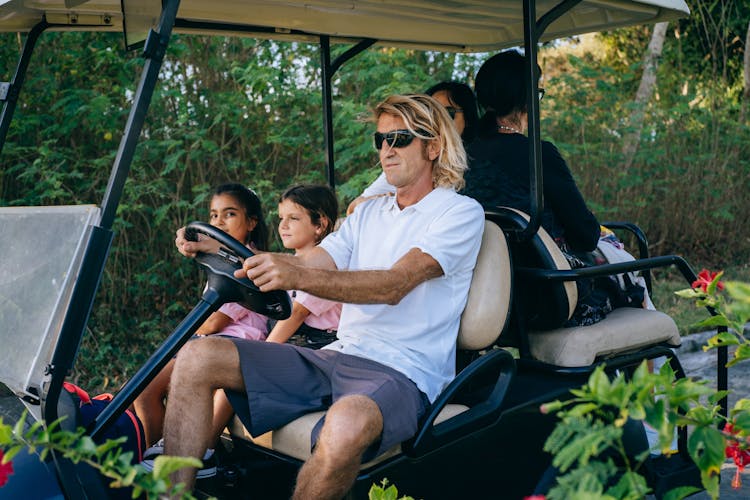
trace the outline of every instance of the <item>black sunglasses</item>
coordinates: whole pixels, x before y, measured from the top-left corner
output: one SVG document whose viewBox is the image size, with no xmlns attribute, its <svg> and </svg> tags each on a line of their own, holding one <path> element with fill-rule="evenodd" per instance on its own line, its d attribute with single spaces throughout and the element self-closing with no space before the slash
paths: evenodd
<svg viewBox="0 0 750 500">
<path fill-rule="evenodd" d="M 416 136 L 410 130 L 395 130 L 385 133 L 375 132 L 373 136 L 374 138 L 374 145 L 377 150 L 381 150 L 384 140 L 388 146 L 395 148 L 402 148 L 408 146 Z"/>
</svg>

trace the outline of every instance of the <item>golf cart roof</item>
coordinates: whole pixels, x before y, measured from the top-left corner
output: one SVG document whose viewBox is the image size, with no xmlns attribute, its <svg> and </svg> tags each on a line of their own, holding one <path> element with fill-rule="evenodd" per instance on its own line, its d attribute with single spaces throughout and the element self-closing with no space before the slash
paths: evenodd
<svg viewBox="0 0 750 500">
<path fill-rule="evenodd" d="M 321 35 L 331 36 L 334 41 L 357 41 L 363 39 L 373 39 L 388 45 L 447 51 L 475 52 L 492 51 L 524 43 L 522 2 L 515 0 L 441 0 L 437 1 L 419 0 L 311 0 L 299 1 L 245 0 L 218 0 L 210 2 L 199 0 L 181 0 L 174 31 L 185 33 L 245 34 L 249 36 L 281 39 L 314 41 Z M 0 0 L 0 32 L 25 32 L 44 19 L 56 30 L 87 31 L 125 31 L 129 46 L 158 21 L 161 2 L 149 0 Z M 543 40 L 637 24 L 646 24 L 683 17 L 690 12 L 684 0 L 583 0 L 551 23 L 544 33 Z M 537 19 L 564 3 L 559 0 L 537 0 L 536 5 Z"/>
</svg>

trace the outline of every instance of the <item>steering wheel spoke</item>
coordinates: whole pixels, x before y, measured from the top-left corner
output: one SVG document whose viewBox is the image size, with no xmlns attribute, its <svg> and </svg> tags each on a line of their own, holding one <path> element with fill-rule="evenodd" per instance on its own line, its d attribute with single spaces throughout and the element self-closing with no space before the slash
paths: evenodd
<svg viewBox="0 0 750 500">
<path fill-rule="evenodd" d="M 199 252 L 195 261 L 206 270 L 208 277 L 207 288 L 212 288 L 221 296 L 222 303 L 236 302 L 256 312 L 277 320 L 287 319 L 291 314 L 291 301 L 286 291 L 280 290 L 268 292 L 261 292 L 249 278 L 236 278 L 233 273 L 242 267 L 244 260 L 255 255 L 250 249 L 223 231 L 206 223 L 196 221 L 191 223 L 186 227 L 185 236 L 188 240 L 198 241 L 198 234 L 203 234 L 215 240 L 221 245 L 217 253 L 207 253 Z"/>
</svg>

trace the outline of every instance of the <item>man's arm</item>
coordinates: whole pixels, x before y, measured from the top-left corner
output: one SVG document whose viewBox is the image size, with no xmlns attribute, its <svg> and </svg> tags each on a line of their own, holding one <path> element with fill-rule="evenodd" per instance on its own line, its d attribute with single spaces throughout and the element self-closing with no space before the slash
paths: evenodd
<svg viewBox="0 0 750 500">
<path fill-rule="evenodd" d="M 334 261 L 325 250 L 317 247 L 303 258 L 293 256 L 276 254 L 261 254 L 246 260 L 242 270 L 235 273 L 239 277 L 245 275 L 250 279 L 263 291 L 296 289 L 304 291 L 321 298 L 342 302 L 364 304 L 398 304 L 402 298 L 422 282 L 442 276 L 443 271 L 440 265 L 433 257 L 413 247 L 388 270 L 346 271 L 337 271 Z"/>
</svg>

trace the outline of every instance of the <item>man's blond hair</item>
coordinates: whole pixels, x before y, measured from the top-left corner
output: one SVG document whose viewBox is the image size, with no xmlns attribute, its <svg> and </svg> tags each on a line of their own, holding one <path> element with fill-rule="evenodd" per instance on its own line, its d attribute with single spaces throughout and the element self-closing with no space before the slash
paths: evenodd
<svg viewBox="0 0 750 500">
<path fill-rule="evenodd" d="M 406 94 L 404 95 L 393 95 L 387 98 L 375 107 L 374 116 L 376 121 L 384 114 L 400 117 L 404 122 L 408 130 L 417 137 L 426 141 L 438 140 L 440 148 L 438 157 L 433 163 L 433 186 L 451 188 L 457 191 L 463 188 L 465 183 L 463 177 L 467 167 L 467 157 L 461 138 L 457 131 L 453 122 L 445 108 L 432 97 L 421 94 Z"/>
</svg>

